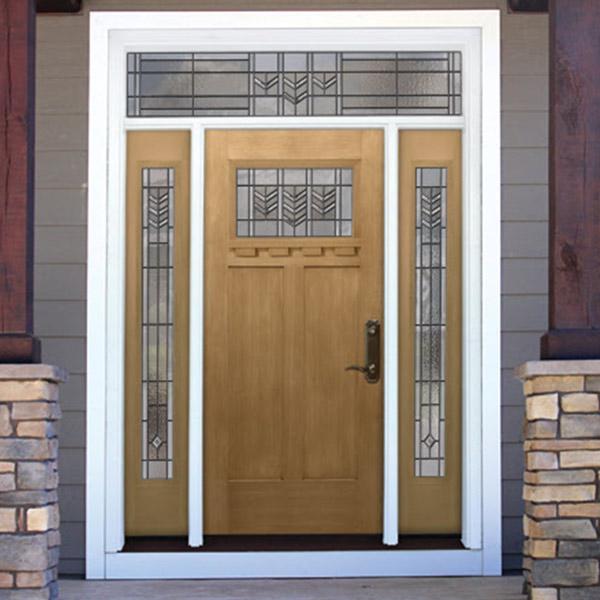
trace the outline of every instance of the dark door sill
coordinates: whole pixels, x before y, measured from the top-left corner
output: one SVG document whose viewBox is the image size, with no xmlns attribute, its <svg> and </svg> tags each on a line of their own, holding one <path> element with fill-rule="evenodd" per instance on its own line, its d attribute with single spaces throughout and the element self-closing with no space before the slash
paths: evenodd
<svg viewBox="0 0 600 600">
<path fill-rule="evenodd" d="M 247 552 L 270 551 L 347 551 L 370 550 L 459 550 L 464 549 L 459 536 L 402 536 L 397 546 L 389 546 L 381 544 L 381 535 L 209 535 L 204 537 L 204 545 L 196 549 L 188 546 L 186 537 L 161 537 L 157 536 L 147 537 L 127 537 L 123 552 Z"/>
</svg>

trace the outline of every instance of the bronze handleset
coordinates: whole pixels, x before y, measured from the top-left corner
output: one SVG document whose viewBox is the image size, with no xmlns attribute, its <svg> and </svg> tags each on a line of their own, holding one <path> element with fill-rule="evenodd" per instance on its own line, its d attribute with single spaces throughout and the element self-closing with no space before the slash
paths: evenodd
<svg viewBox="0 0 600 600">
<path fill-rule="evenodd" d="M 366 366 L 354 365 L 347 366 L 345 370 L 350 371 L 357 371 L 363 374 L 367 383 L 373 384 L 378 382 L 380 378 L 380 321 L 373 319 L 369 319 L 365 324 L 366 356 Z"/>
</svg>

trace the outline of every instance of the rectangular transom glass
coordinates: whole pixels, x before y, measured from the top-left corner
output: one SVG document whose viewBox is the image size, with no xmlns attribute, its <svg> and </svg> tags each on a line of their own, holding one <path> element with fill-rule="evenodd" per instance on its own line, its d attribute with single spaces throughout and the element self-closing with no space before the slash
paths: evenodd
<svg viewBox="0 0 600 600">
<path fill-rule="evenodd" d="M 144 53 L 128 53 L 128 92 L 127 113 L 130 117 L 207 116 L 327 116 L 360 115 L 462 115 L 462 64 L 460 52 L 272 52 L 246 53 Z"/>
<path fill-rule="evenodd" d="M 237 170 L 237 220 L 236 224 L 238 237 L 296 237 L 300 236 L 315 237 L 329 236 L 336 237 L 352 236 L 352 168 L 250 168 Z"/>
<path fill-rule="evenodd" d="M 442 477 L 445 473 L 445 368 L 446 296 L 446 218 L 447 168 L 416 168 L 416 242 L 415 281 L 416 286 L 415 323 L 415 476 L 420 477 Z"/>
<path fill-rule="evenodd" d="M 142 173 L 142 419 L 142 479 L 171 479 L 173 475 L 173 326 L 173 253 L 174 215 L 174 168 L 143 168 Z"/>
</svg>

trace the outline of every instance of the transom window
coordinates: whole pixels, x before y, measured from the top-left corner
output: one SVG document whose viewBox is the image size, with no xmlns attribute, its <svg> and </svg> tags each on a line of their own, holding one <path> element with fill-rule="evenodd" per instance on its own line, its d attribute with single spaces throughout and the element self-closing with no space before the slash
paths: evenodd
<svg viewBox="0 0 600 600">
<path fill-rule="evenodd" d="M 462 60 L 459 52 L 259 52 L 255 53 L 128 53 L 128 96 L 127 111 L 129 117 L 224 116 L 340 116 L 363 115 L 462 115 Z"/>
</svg>

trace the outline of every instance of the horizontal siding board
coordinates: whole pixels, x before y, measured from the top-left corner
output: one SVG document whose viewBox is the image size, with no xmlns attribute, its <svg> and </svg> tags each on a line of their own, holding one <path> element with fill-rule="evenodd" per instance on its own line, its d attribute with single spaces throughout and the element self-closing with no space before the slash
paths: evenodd
<svg viewBox="0 0 600 600">
<path fill-rule="evenodd" d="M 516 443 L 508 442 L 502 444 L 502 471 L 504 480 L 515 480 L 519 481 L 523 478 L 524 464 L 524 458 L 523 447 L 521 443 Z"/>
<path fill-rule="evenodd" d="M 514 368 L 529 360 L 539 356 L 539 349 L 540 339 L 544 332 L 541 331 L 537 332 L 504 332 L 501 334 L 502 352 L 502 366 L 509 368 Z"/>
<path fill-rule="evenodd" d="M 36 335 L 45 337 L 54 336 L 59 336 L 80 337 L 85 330 L 86 320 L 86 304 L 82 301 L 36 301 L 34 305 L 35 325 Z"/>
<path fill-rule="evenodd" d="M 60 437 L 60 445 L 62 450 L 69 449 L 81 450 L 85 448 L 85 434 L 86 430 L 85 415 L 85 411 L 63 411 L 62 418 L 58 426 Z"/>
<path fill-rule="evenodd" d="M 51 150 L 66 151 L 73 150 L 83 152 L 87 152 L 87 114 L 81 114 L 74 115 L 70 114 L 53 115 L 47 114 L 38 114 L 36 121 L 36 147 L 38 151 L 46 151 Z M 65 88 L 69 83 L 65 81 Z"/>
<path fill-rule="evenodd" d="M 548 199 L 548 184 L 534 185 L 529 184 L 523 185 L 515 184 L 517 185 L 502 185 L 502 217 L 503 221 L 542 221 L 547 225 L 549 204 Z M 503 251 L 507 250 L 503 247 Z"/>
<path fill-rule="evenodd" d="M 521 552 L 523 543 L 522 522 L 522 518 L 516 517 L 507 517 L 503 519 L 503 550 L 507 553 L 515 554 Z"/>
<path fill-rule="evenodd" d="M 83 77 L 70 78 L 62 77 L 48 77 L 46 73 L 41 72 L 36 81 L 36 115 L 63 115 L 67 116 L 82 115 L 87 117 L 88 89 L 89 84 L 87 74 Z"/>
<path fill-rule="evenodd" d="M 78 577 L 83 575 L 85 571 L 85 562 L 83 558 L 69 559 L 61 557 L 59 561 L 59 574 L 67 576 L 74 576 Z M 83 545 L 84 539 L 74 538 L 74 541 L 78 539 Z M 66 532 L 62 531 L 63 539 Z"/>
<path fill-rule="evenodd" d="M 502 331 L 507 332 L 530 331 L 542 331 L 548 328 L 548 320 L 547 297 L 543 295 L 505 295 L 502 299 Z"/>
<path fill-rule="evenodd" d="M 548 130 L 549 112 L 517 111 L 519 112 L 504 112 L 502 115 L 502 147 L 507 148 L 548 148 Z"/>
<path fill-rule="evenodd" d="M 521 552 L 513 553 L 503 552 L 502 567 L 504 573 L 517 574 L 521 575 L 522 571 L 522 567 L 523 559 Z"/>
<path fill-rule="evenodd" d="M 64 523 L 61 523 L 61 542 L 60 555 L 62 559 L 76 559 L 81 557 L 80 539 L 81 540 L 85 539 L 85 526 L 83 522 L 68 522 Z"/>
<path fill-rule="evenodd" d="M 502 402 L 503 406 L 522 406 L 524 402 L 523 388 L 521 382 L 515 377 L 514 369 L 510 368 L 503 368 L 501 371 L 501 386 Z"/>
<path fill-rule="evenodd" d="M 54 337 L 42 337 L 42 358 L 44 362 L 51 364 L 58 365 L 66 369 L 69 373 L 76 374 L 83 374 L 85 371 L 85 337 L 79 337 L 62 338 Z"/>
<path fill-rule="evenodd" d="M 86 296 L 86 266 L 82 264 L 36 264 L 34 267 L 34 300 L 85 300 Z M 80 333 L 85 336 L 85 330 Z"/>
<path fill-rule="evenodd" d="M 523 492 L 523 485 L 521 481 L 514 481 L 506 481 L 503 487 L 502 503 L 503 505 L 503 513 L 505 517 L 511 517 L 522 518 L 524 511 L 524 502 L 522 498 Z"/>
<path fill-rule="evenodd" d="M 547 294 L 548 288 L 548 259 L 524 258 L 502 258 L 502 294 Z"/>
<path fill-rule="evenodd" d="M 506 442 L 522 442 L 523 436 L 524 405 L 519 406 L 503 406 L 501 411 L 502 419 L 502 439 Z"/>
<path fill-rule="evenodd" d="M 549 103 L 549 79 L 548 75 L 537 75 L 527 74 L 525 75 L 503 75 L 501 80 L 502 86 L 502 111 L 548 111 Z"/>
<path fill-rule="evenodd" d="M 77 151 L 45 151 L 41 150 L 36 152 L 36 162 L 35 185 L 36 189 L 84 189 L 87 185 L 87 152 Z"/>
<path fill-rule="evenodd" d="M 85 188 L 81 187 L 77 189 L 38 189 L 35 193 L 35 216 L 36 226 L 71 226 L 78 225 L 86 227 L 87 203 L 87 192 Z"/>
<path fill-rule="evenodd" d="M 502 64 L 502 72 L 506 75 L 548 75 L 549 71 L 548 54 L 549 32 L 549 21 L 547 15 L 532 17 L 515 14 L 504 18 L 502 22 L 502 30 L 503 42 L 501 50 Z"/>
<path fill-rule="evenodd" d="M 81 374 L 76 374 L 70 373 L 67 381 L 60 386 L 60 404 L 63 411 L 85 411 L 86 407 L 85 388 L 85 375 Z"/>
<path fill-rule="evenodd" d="M 60 480 L 62 485 L 80 485 L 85 484 L 85 454 L 81 449 L 61 448 L 59 454 L 59 466 Z M 79 521 L 75 516 L 73 514 L 74 520 Z"/>
<path fill-rule="evenodd" d="M 35 231 L 36 241 L 34 255 L 34 259 L 37 264 L 49 264 L 53 263 L 66 264 L 85 264 L 87 253 L 87 231 L 85 226 L 37 226 Z"/>
<path fill-rule="evenodd" d="M 57 40 L 53 42 L 38 41 L 37 47 L 36 64 L 36 70 L 48 78 L 60 77 L 61 78 L 82 78 L 87 77 L 88 73 L 89 53 L 87 44 L 75 43 L 68 38 L 61 42 Z"/>
<path fill-rule="evenodd" d="M 506 258 L 546 258 L 548 255 L 548 225 L 544 222 L 530 222 L 521 221 L 517 222 L 506 222 L 502 224 L 502 256 Z"/>
<path fill-rule="evenodd" d="M 84 522 L 85 518 L 85 484 L 60 484 L 58 493 L 59 497 L 61 517 L 61 522 Z"/>
<path fill-rule="evenodd" d="M 502 151 L 502 161 L 503 183 L 508 184 L 531 184 L 546 185 L 548 182 L 548 153 L 546 148 L 504 148 Z"/>
</svg>

